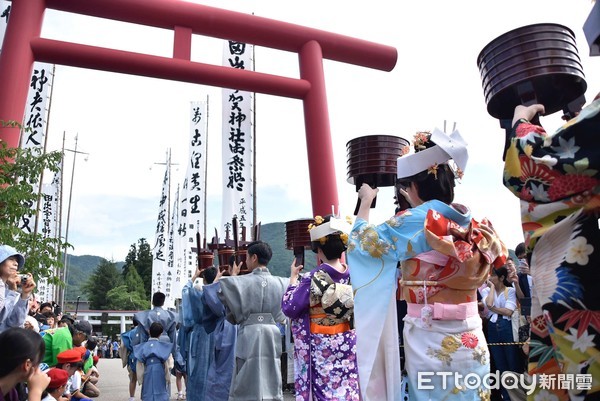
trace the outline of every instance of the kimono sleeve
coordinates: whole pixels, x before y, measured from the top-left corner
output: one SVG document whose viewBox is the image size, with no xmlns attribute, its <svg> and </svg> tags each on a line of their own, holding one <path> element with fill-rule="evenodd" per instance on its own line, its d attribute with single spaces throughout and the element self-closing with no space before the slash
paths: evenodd
<svg viewBox="0 0 600 401">
<path fill-rule="evenodd" d="M 145 364 L 147 356 L 145 350 L 146 343 L 139 344 L 134 346 L 133 349 L 134 356 L 137 360 L 137 361 L 143 363 L 141 364 Z"/>
<path fill-rule="evenodd" d="M 224 317 L 226 313 L 224 304 L 222 302 L 219 298 L 219 292 L 221 288 L 219 280 L 215 283 L 203 286 L 203 291 L 202 298 L 209 310 L 215 315 L 219 317 Z"/>
<path fill-rule="evenodd" d="M 192 281 L 190 280 L 185 285 L 182 290 L 182 303 L 181 314 L 183 326 L 188 328 L 194 326 L 194 317 L 192 307 L 193 298 L 192 291 Z"/>
<path fill-rule="evenodd" d="M 302 277 L 297 285 L 289 285 L 283 297 L 281 307 L 282 311 L 288 318 L 293 319 L 298 318 L 307 312 L 310 306 L 310 287 L 312 274 L 308 274 Z"/>
</svg>

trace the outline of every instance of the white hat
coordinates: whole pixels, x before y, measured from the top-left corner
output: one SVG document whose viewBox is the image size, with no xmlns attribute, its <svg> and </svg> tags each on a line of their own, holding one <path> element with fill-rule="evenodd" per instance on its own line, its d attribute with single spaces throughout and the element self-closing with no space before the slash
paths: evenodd
<svg viewBox="0 0 600 401">
<path fill-rule="evenodd" d="M 349 234 L 352 229 L 352 225 L 346 220 L 338 217 L 332 216 L 329 221 L 313 227 L 309 229 L 309 232 L 311 241 L 316 241 L 325 236 L 336 233 L 344 233 Z"/>
<path fill-rule="evenodd" d="M 24 261 L 24 256 L 20 253 L 14 248 L 8 245 L 0 245 L 0 263 L 4 262 L 7 259 L 12 256 L 16 257 L 18 261 L 18 270 L 22 268 L 24 264 L 25 260 Z"/>
<path fill-rule="evenodd" d="M 397 178 L 406 178 L 427 170 L 433 166 L 445 163 L 452 159 L 461 171 L 465 170 L 468 158 L 467 144 L 461 136 L 458 130 L 454 130 L 450 135 L 436 128 L 428 139 L 437 145 L 420 151 L 402 156 L 397 159 Z"/>
<path fill-rule="evenodd" d="M 25 321 L 25 322 L 29 322 L 35 332 L 39 333 L 40 328 L 39 323 L 33 316 L 27 315 L 26 314 Z"/>
</svg>

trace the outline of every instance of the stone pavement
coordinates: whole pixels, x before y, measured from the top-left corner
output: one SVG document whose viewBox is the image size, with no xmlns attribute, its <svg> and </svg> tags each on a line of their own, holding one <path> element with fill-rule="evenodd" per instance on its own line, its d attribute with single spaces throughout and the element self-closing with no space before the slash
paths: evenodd
<svg viewBox="0 0 600 401">
<path fill-rule="evenodd" d="M 114 359 L 100 358 L 97 366 L 100 373 L 100 379 L 98 385 L 101 395 L 93 400 L 98 401 L 128 401 L 129 397 L 128 390 L 128 385 L 129 381 L 126 368 L 122 368 L 122 364 L 120 359 Z M 172 392 L 171 400 L 176 400 L 176 393 L 174 377 L 171 382 Z M 294 396 L 287 392 L 284 395 L 284 401 L 293 400 Z M 136 387 L 136 400 L 140 401 L 140 386 Z"/>
</svg>

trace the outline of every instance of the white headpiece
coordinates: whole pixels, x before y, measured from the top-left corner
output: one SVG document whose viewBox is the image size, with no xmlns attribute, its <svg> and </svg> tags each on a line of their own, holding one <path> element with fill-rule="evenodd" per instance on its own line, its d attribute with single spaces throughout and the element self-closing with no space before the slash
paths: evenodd
<svg viewBox="0 0 600 401">
<path fill-rule="evenodd" d="M 352 225 L 347 219 L 343 219 L 338 216 L 340 215 L 333 215 L 328 222 L 319 224 L 319 220 L 324 219 L 320 216 L 315 216 L 315 222 L 320 225 L 315 225 L 311 224 L 309 227 L 310 241 L 316 241 L 325 236 L 335 233 L 342 233 L 349 234 L 352 229 Z"/>
<path fill-rule="evenodd" d="M 445 163 L 452 159 L 460 170 L 460 175 L 465 170 L 468 158 L 467 144 L 461 136 L 458 130 L 454 130 L 450 135 L 436 128 L 429 138 L 436 146 L 431 147 L 420 151 L 402 156 L 397 159 L 397 178 L 403 178 L 410 177 L 421 172 L 440 164 Z"/>
</svg>

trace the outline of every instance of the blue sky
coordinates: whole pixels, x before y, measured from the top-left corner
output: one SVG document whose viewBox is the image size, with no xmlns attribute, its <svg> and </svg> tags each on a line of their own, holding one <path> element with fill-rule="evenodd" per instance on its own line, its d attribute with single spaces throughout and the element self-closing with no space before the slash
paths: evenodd
<svg viewBox="0 0 600 401">
<path fill-rule="evenodd" d="M 575 32 L 591 99 L 600 88 L 600 60 L 590 59 L 581 27 L 593 4 L 588 1 L 563 2 L 554 0 L 456 1 L 327 1 L 307 0 L 302 2 L 207 0 L 200 3 L 321 29 L 396 47 L 400 55 L 394 71 L 384 72 L 328 61 L 324 64 L 341 213 L 352 214 L 356 200 L 354 186 L 346 182 L 346 142 L 362 135 L 385 134 L 411 138 L 415 131 L 442 128 L 444 120 L 456 124 L 469 145 L 470 157 L 463 181 L 456 189 L 456 201 L 471 206 L 475 218 L 489 217 L 510 249 L 522 240 L 518 201 L 501 185 L 503 133 L 497 120 L 487 114 L 476 58 L 485 45 L 498 36 L 517 27 L 546 21 L 565 25 Z M 75 134 L 79 134 L 79 149 L 90 154 L 87 161 L 77 158 L 69 237 L 75 255 L 90 254 L 123 261 L 131 244 L 143 237 L 153 244 L 164 167 L 154 163 L 164 162 L 167 148 L 172 148 L 174 162 L 182 162 L 186 157 L 188 102 L 210 98 L 209 134 L 208 233 L 220 222 L 220 89 L 132 76 L 57 66 L 49 127 L 49 149 L 60 149 L 65 131 L 67 147 L 72 148 Z M 312 216 L 301 101 L 258 94 L 257 99 L 257 184 L 258 218 L 263 224 Z M 164 56 L 171 55 L 172 32 L 56 12 L 49 10 L 41 35 L 45 37 Z M 291 77 L 298 77 L 297 55 L 256 48 L 256 70 Z M 221 41 L 199 37 L 193 39 L 192 60 L 221 64 Z M 393 212 L 392 190 L 384 187 L 371 221 L 380 223 Z M 550 132 L 559 125 L 559 115 L 541 119 Z M 184 170 L 173 170 L 173 183 L 182 182 Z M 67 170 L 70 174 L 72 156 L 67 156 Z"/>
</svg>

